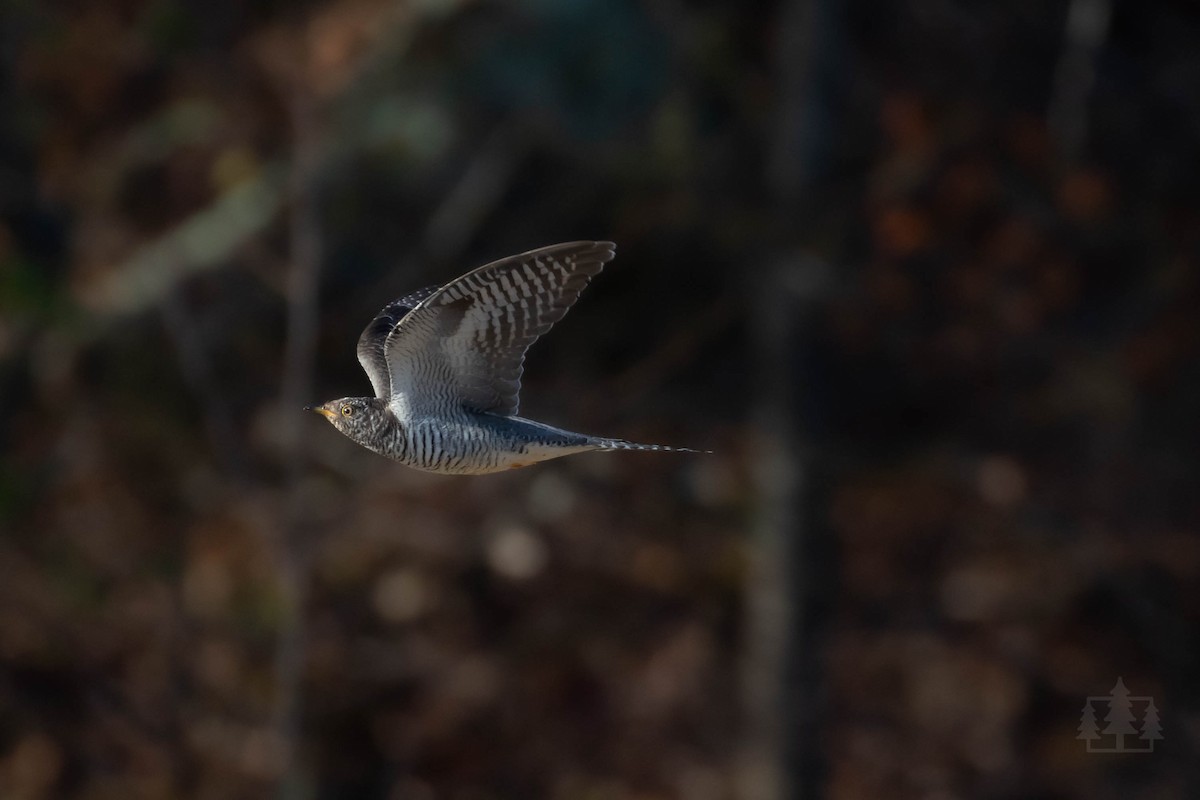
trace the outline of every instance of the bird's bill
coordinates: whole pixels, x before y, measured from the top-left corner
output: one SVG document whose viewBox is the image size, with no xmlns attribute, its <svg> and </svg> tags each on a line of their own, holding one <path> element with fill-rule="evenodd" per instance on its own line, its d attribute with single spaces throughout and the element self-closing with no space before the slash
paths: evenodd
<svg viewBox="0 0 1200 800">
<path fill-rule="evenodd" d="M 320 414 L 331 420 L 336 416 L 334 412 L 322 406 L 306 406 L 304 410 L 309 410 Z"/>
</svg>

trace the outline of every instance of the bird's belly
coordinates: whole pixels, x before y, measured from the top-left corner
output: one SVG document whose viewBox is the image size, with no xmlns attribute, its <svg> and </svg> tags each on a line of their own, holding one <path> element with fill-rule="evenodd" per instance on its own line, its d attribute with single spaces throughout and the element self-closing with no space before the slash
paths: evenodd
<svg viewBox="0 0 1200 800">
<path fill-rule="evenodd" d="M 567 455 L 593 449 L 589 447 L 564 447 L 526 446 L 521 448 L 498 448 L 481 453 L 473 452 L 469 448 L 459 451 L 449 448 L 438 458 L 433 460 L 407 461 L 410 466 L 433 473 L 463 475 L 495 473 L 519 468 Z"/>
<path fill-rule="evenodd" d="M 486 420 L 481 421 L 445 422 L 416 425 L 409 428 L 409 444 L 403 457 L 396 459 L 418 469 L 439 474 L 485 474 L 511 470 L 554 458 L 595 449 L 583 436 L 572 438 L 533 435 L 519 428 L 510 431 L 511 423 Z"/>
</svg>

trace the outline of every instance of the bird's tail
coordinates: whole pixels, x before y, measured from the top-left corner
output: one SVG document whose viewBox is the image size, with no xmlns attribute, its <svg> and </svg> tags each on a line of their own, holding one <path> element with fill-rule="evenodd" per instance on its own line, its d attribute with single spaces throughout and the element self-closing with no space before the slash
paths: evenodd
<svg viewBox="0 0 1200 800">
<path fill-rule="evenodd" d="M 711 450 L 699 450 L 690 448 L 638 443 L 625 440 L 612 438 L 594 437 L 593 444 L 603 451 L 625 450 L 688 453 L 711 454 Z"/>
</svg>

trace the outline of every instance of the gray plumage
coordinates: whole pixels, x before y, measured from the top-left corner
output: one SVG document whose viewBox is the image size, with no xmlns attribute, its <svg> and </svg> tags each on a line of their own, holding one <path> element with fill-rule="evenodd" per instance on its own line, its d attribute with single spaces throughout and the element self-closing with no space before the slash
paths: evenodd
<svg viewBox="0 0 1200 800">
<path fill-rule="evenodd" d="M 375 391 L 374 398 L 342 398 L 311 409 L 324 415 L 339 431 L 366 448 L 420 470 L 449 474 L 481 474 L 516 468 L 570 454 L 596 450 L 697 451 L 642 444 L 566 431 L 517 416 L 524 357 L 529 346 L 565 315 L 589 282 L 616 253 L 613 243 L 582 241 L 549 246 L 487 264 L 443 286 L 425 288 L 388 304 L 364 330 L 358 342 L 357 355 Z"/>
</svg>

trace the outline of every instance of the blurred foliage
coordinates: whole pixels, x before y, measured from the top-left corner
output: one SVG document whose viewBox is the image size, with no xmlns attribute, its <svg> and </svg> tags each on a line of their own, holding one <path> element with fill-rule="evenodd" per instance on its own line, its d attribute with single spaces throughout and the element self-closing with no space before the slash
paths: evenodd
<svg viewBox="0 0 1200 800">
<path fill-rule="evenodd" d="M 1068 153 L 1051 125 L 1068 3 L 610 2 L 104 0 L 5 4 L 0 34 L 0 798 L 260 797 L 271 791 L 326 798 L 718 798 L 755 795 L 744 778 L 743 664 L 752 627 L 743 595 L 753 580 L 760 444 L 778 432 L 754 428 L 759 301 L 805 276 L 767 268 L 809 254 L 831 275 L 792 363 L 805 389 L 799 418 L 814 481 L 809 535 L 819 541 L 820 646 L 801 655 L 821 672 L 818 753 L 784 755 L 820 765 L 817 783 L 828 798 L 1197 796 L 1200 717 L 1200 512 L 1195 491 L 1200 326 L 1197 13 L 1187 4 L 1115 2 L 1086 99 L 1085 147 Z M 316 197 L 320 311 L 312 402 L 367 390 L 352 353 L 356 334 L 387 299 L 506 254 L 574 238 L 613 238 L 622 254 L 530 360 L 523 406 L 531 416 L 586 430 L 715 449 L 712 458 L 585 456 L 488 478 L 442 479 L 390 465 L 305 418 L 299 448 L 284 434 L 300 410 L 280 403 L 302 193 Z M 1105 694 L 1118 677 L 1161 708 L 1164 737 L 1151 757 L 1090 756 L 1075 736 L 1084 697 Z M 790 155 L 804 163 L 803 197 L 778 190 Z M 792 52 L 787 19 L 804 11 L 811 49 Z M 791 93 L 800 95 L 802 142 L 784 122 Z M 288 632 L 300 636 L 299 675 L 289 674 Z M 295 742 L 286 718 L 290 695 L 301 715 Z"/>
</svg>

